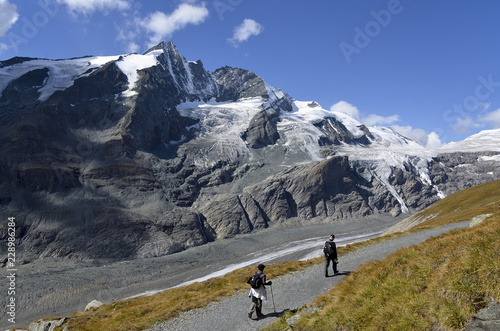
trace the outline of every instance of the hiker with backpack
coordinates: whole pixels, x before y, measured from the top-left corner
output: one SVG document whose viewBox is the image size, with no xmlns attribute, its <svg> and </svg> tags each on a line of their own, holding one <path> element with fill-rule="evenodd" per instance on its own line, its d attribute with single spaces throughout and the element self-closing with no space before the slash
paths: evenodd
<svg viewBox="0 0 500 331">
<path fill-rule="evenodd" d="M 330 264 L 331 261 L 334 274 L 335 275 L 339 273 L 337 267 L 338 261 L 336 245 L 334 241 L 335 237 L 332 233 L 329 239 L 329 240 L 325 242 L 323 250 L 324 251 L 325 259 L 325 265 L 324 269 L 325 277 L 329 277 L 328 272 L 328 268 Z"/>
<path fill-rule="evenodd" d="M 266 282 L 266 276 L 263 271 L 264 271 L 265 265 L 259 263 L 258 267 L 258 271 L 254 273 L 254 275 L 248 279 L 247 283 L 249 283 L 252 287 L 248 296 L 252 298 L 252 303 L 249 310 L 248 315 L 249 318 L 252 318 L 253 312 L 255 311 L 258 319 L 263 317 L 262 310 L 262 300 L 267 301 L 267 293 L 265 285 L 272 285 L 272 281 Z"/>
</svg>

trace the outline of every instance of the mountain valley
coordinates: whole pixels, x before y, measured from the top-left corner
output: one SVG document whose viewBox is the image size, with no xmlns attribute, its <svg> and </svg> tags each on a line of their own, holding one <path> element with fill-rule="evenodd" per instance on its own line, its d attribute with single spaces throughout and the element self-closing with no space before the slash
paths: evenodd
<svg viewBox="0 0 500 331">
<path fill-rule="evenodd" d="M 83 260 L 148 258 L 168 255 L 211 242 L 265 229 L 299 225 L 332 224 L 409 215 L 456 191 L 500 177 L 500 130 L 485 131 L 462 141 L 431 150 L 387 127 L 368 127 L 345 114 L 326 110 L 314 101 L 298 101 L 283 91 L 270 85 L 250 71 L 225 66 L 209 73 L 200 61 L 187 61 L 172 42 L 163 42 L 144 53 L 59 60 L 16 58 L 0 62 L 0 150 L 0 213 L 4 219 L 15 216 L 18 236 L 18 264 L 45 258 L 62 258 Z M 2 240 L 7 240 L 6 230 L 2 227 Z"/>
</svg>

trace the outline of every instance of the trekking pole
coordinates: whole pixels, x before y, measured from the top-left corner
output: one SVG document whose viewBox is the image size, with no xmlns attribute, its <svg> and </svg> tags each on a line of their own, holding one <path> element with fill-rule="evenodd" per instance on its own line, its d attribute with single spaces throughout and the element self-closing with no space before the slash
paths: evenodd
<svg viewBox="0 0 500 331">
<path fill-rule="evenodd" d="M 273 292 L 272 288 L 272 284 L 270 287 L 271 287 L 271 291 L 273 304 L 274 313 L 276 313 L 275 305 Z"/>
</svg>

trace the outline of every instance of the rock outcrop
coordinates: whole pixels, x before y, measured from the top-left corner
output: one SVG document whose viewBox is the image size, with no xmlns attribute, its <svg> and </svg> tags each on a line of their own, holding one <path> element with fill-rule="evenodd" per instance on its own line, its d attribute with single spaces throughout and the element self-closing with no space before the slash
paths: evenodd
<svg viewBox="0 0 500 331">
<path fill-rule="evenodd" d="M 97 300 L 94 300 L 92 301 L 86 305 L 85 310 L 86 311 L 93 309 L 95 309 L 103 305 L 103 303 Z"/>
<path fill-rule="evenodd" d="M 53 320 L 41 320 L 30 323 L 28 330 L 29 331 L 53 331 L 57 329 L 60 330 L 66 331 L 68 329 L 63 325 L 67 322 L 68 318 L 64 316 L 64 318 Z"/>
<path fill-rule="evenodd" d="M 277 127 L 278 117 L 279 113 L 270 107 L 267 107 L 256 114 L 251 120 L 247 129 L 242 135 L 242 137 L 247 143 L 250 148 L 260 148 L 275 144 L 280 137 Z"/>
<path fill-rule="evenodd" d="M 494 301 L 492 301 L 487 307 L 482 309 L 474 315 L 473 320 L 465 327 L 464 331 L 491 331 L 500 330 L 500 304 Z"/>
</svg>

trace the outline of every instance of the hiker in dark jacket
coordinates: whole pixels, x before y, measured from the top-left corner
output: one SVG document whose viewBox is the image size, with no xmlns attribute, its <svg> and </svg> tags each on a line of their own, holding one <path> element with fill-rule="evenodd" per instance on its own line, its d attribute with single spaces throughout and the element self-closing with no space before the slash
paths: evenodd
<svg viewBox="0 0 500 331">
<path fill-rule="evenodd" d="M 259 263 L 258 267 L 258 271 L 254 274 L 253 278 L 259 277 L 262 281 L 260 287 L 256 289 L 252 288 L 248 296 L 252 298 L 252 303 L 247 317 L 251 318 L 254 311 L 256 312 L 257 318 L 263 317 L 262 311 L 262 300 L 267 301 L 267 293 L 266 289 L 264 285 L 272 285 L 272 281 L 266 282 L 266 276 L 263 271 L 264 271 L 265 265 Z"/>
<path fill-rule="evenodd" d="M 337 255 L 337 251 L 335 241 L 334 243 L 335 236 L 332 234 L 329 239 L 329 241 L 325 242 L 324 248 L 325 262 L 325 266 L 324 270 L 325 274 L 325 277 L 329 277 L 328 272 L 328 268 L 330 264 L 331 261 L 334 274 L 335 275 L 339 273 L 337 269 L 338 260 Z"/>
</svg>

